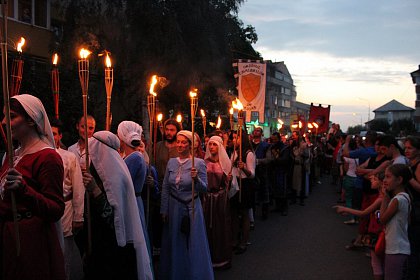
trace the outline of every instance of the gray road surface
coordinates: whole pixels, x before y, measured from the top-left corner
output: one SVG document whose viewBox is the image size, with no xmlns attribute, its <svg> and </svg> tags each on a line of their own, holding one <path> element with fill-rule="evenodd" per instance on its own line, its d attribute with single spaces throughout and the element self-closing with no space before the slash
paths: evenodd
<svg viewBox="0 0 420 280">
<path fill-rule="evenodd" d="M 282 216 L 278 213 L 272 213 L 267 221 L 263 221 L 257 216 L 256 227 L 255 231 L 251 232 L 251 243 L 246 253 L 242 255 L 234 255 L 232 269 L 225 271 L 215 271 L 216 280 L 239 279 L 243 280 L 250 279 L 266 280 L 270 279 L 281 280 L 319 279 L 356 280 L 372 279 L 370 259 L 365 256 L 366 251 L 348 251 L 343 248 L 355 237 L 357 232 L 357 226 L 350 226 L 342 224 L 347 218 L 336 214 L 331 207 L 336 201 L 338 197 L 333 186 L 325 183 L 316 186 L 311 195 L 306 201 L 306 206 L 290 205 L 288 217 Z M 328 183 L 330 178 L 323 178 Z"/>
</svg>

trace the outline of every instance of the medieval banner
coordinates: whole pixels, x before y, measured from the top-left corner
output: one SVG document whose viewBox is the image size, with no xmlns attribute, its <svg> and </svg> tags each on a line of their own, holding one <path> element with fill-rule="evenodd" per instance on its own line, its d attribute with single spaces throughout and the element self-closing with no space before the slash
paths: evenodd
<svg viewBox="0 0 420 280">
<path fill-rule="evenodd" d="M 251 118 L 252 112 L 258 112 L 258 120 L 261 124 L 265 122 L 264 117 L 265 98 L 266 78 L 266 64 L 257 62 L 238 62 L 238 85 L 239 99 L 243 105 L 246 112 L 246 122 L 250 122 Z"/>
<path fill-rule="evenodd" d="M 319 127 L 318 126 L 317 132 L 319 133 L 323 133 L 328 131 L 329 124 L 330 106 L 329 104 L 327 107 L 322 107 L 320 103 L 318 106 L 314 106 L 311 102 L 309 120 L 310 123 L 315 122 L 317 123 Z"/>
</svg>

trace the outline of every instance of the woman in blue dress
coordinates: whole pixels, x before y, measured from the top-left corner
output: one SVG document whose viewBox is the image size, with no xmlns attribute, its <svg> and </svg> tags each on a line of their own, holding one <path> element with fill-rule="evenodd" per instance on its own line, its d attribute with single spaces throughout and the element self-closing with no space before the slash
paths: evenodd
<svg viewBox="0 0 420 280">
<path fill-rule="evenodd" d="M 141 136 L 143 129 L 139 124 L 131 121 L 123 121 L 118 125 L 117 133 L 121 143 L 120 149 L 123 154 L 123 158 L 128 168 L 133 182 L 137 205 L 138 206 L 141 223 L 147 245 L 150 259 L 151 257 L 151 251 L 147 228 L 143 201 L 141 196 L 143 188 L 145 184 L 147 172 L 147 166 L 144 157 L 138 149 L 141 143 Z"/>
<path fill-rule="evenodd" d="M 214 279 L 213 271 L 210 253 L 206 234 L 206 230 L 201 203 L 198 193 L 207 191 L 207 175 L 205 161 L 195 157 L 195 168 L 192 167 L 192 160 L 191 151 L 193 139 L 190 131 L 183 130 L 178 132 L 177 137 L 177 149 L 179 157 L 170 159 L 167 166 L 162 187 L 161 209 L 161 213 L 164 224 L 162 239 L 160 266 L 160 275 L 159 279 L 198 279 L 203 280 L 210 279 Z M 195 188 L 194 199 L 192 199 L 192 180 L 194 180 Z M 194 214 L 192 211 L 192 203 L 194 203 Z"/>
</svg>

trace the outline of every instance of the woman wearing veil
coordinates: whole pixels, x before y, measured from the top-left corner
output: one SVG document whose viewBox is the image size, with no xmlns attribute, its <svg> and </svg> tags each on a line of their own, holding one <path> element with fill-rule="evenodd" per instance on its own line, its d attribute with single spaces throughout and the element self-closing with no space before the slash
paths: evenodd
<svg viewBox="0 0 420 280">
<path fill-rule="evenodd" d="M 135 194 L 143 229 L 149 252 L 150 252 L 150 248 L 148 239 L 145 213 L 143 201 L 141 196 L 143 188 L 145 184 L 147 172 L 147 165 L 143 154 L 139 151 L 139 147 L 141 144 L 141 135 L 143 130 L 140 125 L 132 121 L 124 121 L 119 124 L 117 131 L 118 136 L 121 142 L 120 150 L 124 153 L 123 158 L 129 170 L 134 186 Z"/>
<path fill-rule="evenodd" d="M 89 140 L 89 155 L 91 160 L 90 173 L 83 173 L 84 184 L 91 200 L 90 207 L 92 230 L 92 252 L 87 263 L 87 279 L 153 279 L 152 268 L 142 227 L 133 184 L 130 173 L 125 163 L 117 151 L 120 145 L 120 141 L 116 135 L 107 131 L 98 131 Z"/>
<path fill-rule="evenodd" d="M 207 173 L 208 187 L 207 192 L 203 196 L 203 210 L 206 223 L 207 235 L 214 269 L 226 269 L 231 267 L 232 252 L 231 247 L 232 243 L 231 236 L 231 224 L 230 207 L 227 193 L 231 177 L 231 162 L 223 145 L 223 139 L 219 136 L 212 136 L 209 140 L 206 147 L 205 161 L 207 168 Z"/>
<path fill-rule="evenodd" d="M 15 96 L 10 99 L 10 115 L 12 138 L 20 144 L 15 153 L 13 166 L 9 166 L 7 157 L 3 159 L 3 164 L 0 170 L 1 177 L 0 190 L 0 250 L 1 254 L 0 279 L 11 279 L 16 280 L 23 279 L 48 280 L 65 279 L 63 254 L 60 245 L 62 238 L 62 232 L 57 229 L 56 224 L 64 213 L 65 204 L 63 198 L 63 164 L 60 156 L 55 150 L 53 135 L 44 107 L 39 99 L 31 95 L 25 94 Z M 18 213 L 17 214 L 20 248 L 20 255 L 17 257 L 16 239 L 12 212 L 11 191 L 15 194 Z"/>
</svg>

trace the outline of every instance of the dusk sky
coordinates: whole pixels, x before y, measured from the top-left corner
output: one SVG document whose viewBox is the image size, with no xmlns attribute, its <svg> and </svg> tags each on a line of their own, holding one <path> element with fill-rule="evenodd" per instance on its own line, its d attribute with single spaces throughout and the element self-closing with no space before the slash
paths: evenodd
<svg viewBox="0 0 420 280">
<path fill-rule="evenodd" d="M 418 69 L 420 62 L 420 0 L 371 0 L 367 1 L 357 0 L 295 0 L 291 1 L 281 0 L 246 0 L 240 9 L 239 16 L 246 25 L 251 23 L 256 29 L 259 39 L 254 48 L 261 53 L 265 60 L 284 61 L 290 72 L 297 88 L 297 100 L 306 103 L 331 105 L 330 121 L 341 123 L 342 130 L 346 131 L 348 126 L 353 126 L 367 121 L 369 104 L 371 112 L 370 119 L 374 117 L 373 110 L 394 99 L 414 109 L 415 97 L 415 87 L 411 79 L 410 73 Z"/>
</svg>

